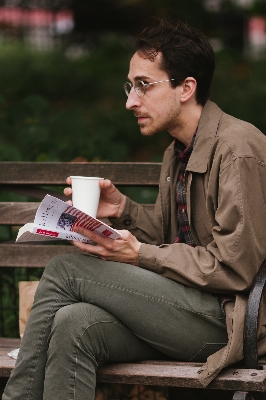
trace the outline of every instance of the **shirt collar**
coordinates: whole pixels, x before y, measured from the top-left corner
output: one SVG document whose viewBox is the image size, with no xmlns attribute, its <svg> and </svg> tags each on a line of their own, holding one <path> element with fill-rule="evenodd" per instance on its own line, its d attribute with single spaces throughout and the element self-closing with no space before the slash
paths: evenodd
<svg viewBox="0 0 266 400">
<path fill-rule="evenodd" d="M 196 136 L 197 132 L 197 128 L 188 146 L 184 148 L 180 148 L 180 142 L 178 142 L 176 138 L 174 141 L 174 143 L 175 151 L 178 157 L 181 161 L 188 161 L 189 158 L 192 152 Z M 184 145 L 182 146 L 184 147 Z"/>
</svg>

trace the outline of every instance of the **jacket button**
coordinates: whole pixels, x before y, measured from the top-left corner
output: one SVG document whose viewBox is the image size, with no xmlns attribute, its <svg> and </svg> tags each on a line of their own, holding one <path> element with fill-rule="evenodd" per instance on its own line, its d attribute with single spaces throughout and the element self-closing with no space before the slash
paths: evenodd
<svg viewBox="0 0 266 400">
<path fill-rule="evenodd" d="M 127 226 L 131 225 L 131 220 L 129 219 L 125 219 L 124 221 L 124 225 Z"/>
<path fill-rule="evenodd" d="M 168 183 L 170 180 L 170 176 L 168 176 L 167 179 Z"/>
</svg>

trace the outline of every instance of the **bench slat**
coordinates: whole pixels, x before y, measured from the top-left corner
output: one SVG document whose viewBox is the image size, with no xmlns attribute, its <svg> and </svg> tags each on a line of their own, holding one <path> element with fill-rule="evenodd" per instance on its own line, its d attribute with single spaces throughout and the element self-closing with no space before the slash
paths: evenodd
<svg viewBox="0 0 266 400">
<path fill-rule="evenodd" d="M 4 338 L 0 337 L 0 351 L 5 350 L 5 348 L 8 348 L 8 352 L 9 351 L 15 348 L 18 348 L 20 345 L 21 340 L 18 338 Z"/>
<path fill-rule="evenodd" d="M 14 202 L 0 202 L 0 225 L 22 225 L 29 222 L 33 222 L 37 209 L 40 203 L 34 202 L 22 202 L 18 203 Z"/>
<path fill-rule="evenodd" d="M 0 202 L 0 225 L 22 225 L 28 222 L 33 222 L 37 209 L 40 203 L 38 202 Z M 142 206 L 146 209 L 153 210 L 154 208 L 154 204 L 145 204 Z"/>
<path fill-rule="evenodd" d="M 0 244 L 0 267 L 27 267 L 32 268 L 41 267 L 41 268 L 45 267 L 50 259 L 55 256 L 61 254 L 80 254 L 80 250 L 75 247 L 71 245 L 56 245 L 52 244 L 48 245 L 34 244 Z"/>
<path fill-rule="evenodd" d="M 107 383 L 135 384 L 184 387 L 191 388 L 202 388 L 198 376 L 199 365 L 195 365 L 187 363 L 172 362 L 167 364 L 159 361 L 157 364 L 153 363 L 129 363 L 105 365 L 99 368 L 97 374 L 97 381 Z M 264 370 L 259 370 L 254 373 L 254 370 L 240 369 L 234 369 L 230 368 L 223 371 L 208 387 L 208 389 L 238 390 L 253 391 L 265 391 L 266 385 L 266 374 Z"/>
<path fill-rule="evenodd" d="M 135 384 L 161 386 L 171 386 L 195 388 L 202 388 L 198 378 L 198 370 L 202 364 L 170 361 L 145 361 L 136 363 L 107 364 L 99 366 L 97 373 L 97 382 L 106 383 Z M 239 390 L 263 392 L 266 387 L 266 375 L 265 370 L 258 370 L 240 369 L 228 368 L 221 373 L 208 387 L 208 389 Z M 15 360 L 9 357 L 7 353 L 14 349 L 19 347 L 20 339 L 10 339 L 0 338 L 0 377 L 8 377 L 15 365 Z"/>
<path fill-rule="evenodd" d="M 15 365 L 15 360 L 8 356 L 7 353 L 19 347 L 20 345 L 20 339 L 14 338 L 0 338 L 0 377 L 9 377 L 11 372 Z"/>
<path fill-rule="evenodd" d="M 42 200 L 45 196 L 47 194 L 57 197 L 62 200 L 67 201 L 65 200 L 70 200 L 63 193 L 63 187 L 61 192 L 55 191 L 54 190 L 46 189 L 31 185 L 7 185 L 3 184 L 5 185 L 1 185 L 1 191 L 6 191 L 22 195 L 29 197 L 31 197 Z"/>
<path fill-rule="evenodd" d="M 114 184 L 121 185 L 158 185 L 161 163 L 149 163 L 111 162 L 99 163 L 95 162 L 85 163 L 51 162 L 0 162 L 0 184 L 12 185 L 13 184 L 60 185 L 65 185 L 66 178 L 70 175 L 97 176 L 107 178 L 112 180 Z"/>
</svg>

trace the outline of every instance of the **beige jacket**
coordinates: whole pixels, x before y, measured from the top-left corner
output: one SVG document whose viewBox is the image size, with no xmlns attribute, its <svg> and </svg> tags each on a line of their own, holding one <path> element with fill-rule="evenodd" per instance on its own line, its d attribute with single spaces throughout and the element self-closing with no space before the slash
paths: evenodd
<svg viewBox="0 0 266 400">
<path fill-rule="evenodd" d="M 236 302 L 226 304 L 226 315 L 228 338 L 228 345 L 209 357 L 198 375 L 204 387 L 225 367 L 242 359 L 243 338 L 243 326 L 248 294 L 252 281 L 260 265 L 266 256 L 266 239 L 264 235 L 266 224 L 266 137 L 252 125 L 223 113 L 214 103 L 208 101 L 203 109 L 193 150 L 188 163 L 186 173 L 187 206 L 191 229 L 197 247 L 193 248 L 185 244 L 173 244 L 178 228 L 175 193 L 175 188 L 179 167 L 172 143 L 165 152 L 161 173 L 159 194 L 154 212 L 144 210 L 141 206 L 128 199 L 123 215 L 115 222 L 115 227 L 130 230 L 142 243 L 139 255 L 139 266 L 190 286 L 214 293 L 236 293 Z M 259 355 L 266 354 L 266 312 L 264 303 L 261 308 L 260 316 L 258 349 Z"/>
</svg>

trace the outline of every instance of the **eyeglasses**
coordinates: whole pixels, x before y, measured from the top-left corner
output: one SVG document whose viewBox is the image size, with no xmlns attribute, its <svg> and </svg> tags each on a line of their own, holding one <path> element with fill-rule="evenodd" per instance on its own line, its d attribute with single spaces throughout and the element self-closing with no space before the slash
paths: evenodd
<svg viewBox="0 0 266 400">
<path fill-rule="evenodd" d="M 165 82 L 169 82 L 174 80 L 176 79 L 169 79 L 167 80 L 162 80 L 154 82 L 148 83 L 146 83 L 140 80 L 137 80 L 135 84 L 133 84 L 130 82 L 126 82 L 124 85 L 124 89 L 127 96 L 129 96 L 129 95 L 133 87 L 137 95 L 141 97 L 145 95 L 147 88 L 151 85 L 157 84 Z"/>
</svg>

